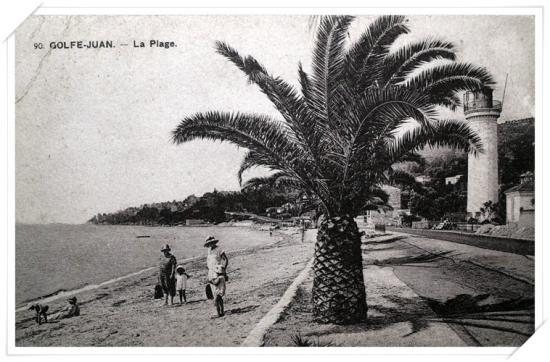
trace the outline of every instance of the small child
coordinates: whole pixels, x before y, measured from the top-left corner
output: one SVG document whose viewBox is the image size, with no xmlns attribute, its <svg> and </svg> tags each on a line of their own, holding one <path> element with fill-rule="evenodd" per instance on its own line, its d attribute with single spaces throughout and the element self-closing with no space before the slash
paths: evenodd
<svg viewBox="0 0 550 362">
<path fill-rule="evenodd" d="M 185 272 L 185 268 L 181 265 L 178 265 L 176 269 L 176 290 L 177 290 L 179 294 L 180 304 L 182 304 L 183 302 L 187 303 L 186 296 L 187 281 L 190 276 Z"/>
<path fill-rule="evenodd" d="M 226 282 L 225 273 L 224 269 L 222 265 L 217 265 L 215 269 L 217 276 L 210 282 L 213 286 L 212 290 L 214 298 L 214 304 L 216 308 L 217 313 L 219 317 L 223 317 L 224 313 L 223 296 L 225 295 L 226 287 Z"/>
<path fill-rule="evenodd" d="M 42 319 L 46 324 L 48 321 L 48 317 L 47 313 L 49 308 L 47 305 L 44 305 L 37 303 L 30 306 L 29 309 L 35 311 L 35 318 L 36 322 L 40 325 L 42 324 Z"/>
</svg>

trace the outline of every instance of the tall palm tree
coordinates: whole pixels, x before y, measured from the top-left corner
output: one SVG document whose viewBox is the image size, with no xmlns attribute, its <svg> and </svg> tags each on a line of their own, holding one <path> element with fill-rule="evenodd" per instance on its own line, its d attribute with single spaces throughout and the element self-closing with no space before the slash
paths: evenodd
<svg viewBox="0 0 550 362">
<path fill-rule="evenodd" d="M 318 231 L 314 255 L 314 279 L 312 295 L 315 316 L 318 321 L 344 324 L 365 321 L 367 309 L 360 244 L 361 235 L 354 220 L 366 204 L 379 198 L 379 186 L 387 177 L 387 172 L 395 162 L 417 157 L 416 152 L 426 146 L 448 146 L 472 152 L 482 152 L 481 140 L 464 122 L 439 118 L 438 107 L 456 108 L 460 103 L 459 93 L 466 90 L 477 91 L 490 87 L 494 81 L 485 69 L 467 63 L 457 62 L 452 43 L 438 40 L 427 40 L 409 43 L 396 49 L 391 47 L 398 37 L 409 32 L 405 16 L 381 16 L 371 23 L 358 39 L 352 42 L 347 35 L 353 16 L 325 16 L 320 19 L 314 46 L 311 74 L 306 73 L 300 63 L 298 70 L 301 89 L 297 90 L 281 79 L 272 75 L 253 57 L 241 55 L 226 43 L 216 42 L 216 50 L 245 73 L 250 83 L 257 85 L 281 114 L 281 120 L 258 114 L 212 111 L 185 117 L 173 132 L 173 141 L 178 144 L 197 139 L 226 141 L 247 149 L 238 174 L 239 181 L 244 171 L 257 166 L 267 167 L 275 172 L 268 179 L 279 185 L 299 189 L 317 202 L 324 215 Z M 405 122 L 414 120 L 417 126 L 404 132 L 399 131 Z"/>
</svg>

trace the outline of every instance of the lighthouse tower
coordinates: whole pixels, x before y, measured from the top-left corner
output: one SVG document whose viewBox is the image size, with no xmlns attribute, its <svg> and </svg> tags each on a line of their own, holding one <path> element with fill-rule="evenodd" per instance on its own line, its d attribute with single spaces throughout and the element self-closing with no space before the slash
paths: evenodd
<svg viewBox="0 0 550 362">
<path fill-rule="evenodd" d="M 500 102 L 492 100 L 492 89 L 487 88 L 479 92 L 466 92 L 464 96 L 464 114 L 469 126 L 481 139 L 484 151 L 475 155 L 470 153 L 468 157 L 468 179 L 467 212 L 469 216 L 476 218 L 480 216 L 480 210 L 485 202 L 491 201 L 495 204 L 498 200 L 498 152 L 497 119 L 499 118 L 502 107 Z"/>
</svg>

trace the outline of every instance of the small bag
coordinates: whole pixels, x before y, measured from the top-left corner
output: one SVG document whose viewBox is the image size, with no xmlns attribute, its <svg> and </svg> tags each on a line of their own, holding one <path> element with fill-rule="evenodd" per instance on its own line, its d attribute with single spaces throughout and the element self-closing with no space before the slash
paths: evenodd
<svg viewBox="0 0 550 362">
<path fill-rule="evenodd" d="M 158 283 L 155 287 L 154 292 L 154 299 L 162 299 L 164 296 L 163 290 L 161 285 L 159 284 Z"/>
<path fill-rule="evenodd" d="M 209 285 L 208 283 L 205 288 L 205 291 L 207 299 L 213 299 L 213 293 L 211 287 L 210 283 Z"/>
</svg>

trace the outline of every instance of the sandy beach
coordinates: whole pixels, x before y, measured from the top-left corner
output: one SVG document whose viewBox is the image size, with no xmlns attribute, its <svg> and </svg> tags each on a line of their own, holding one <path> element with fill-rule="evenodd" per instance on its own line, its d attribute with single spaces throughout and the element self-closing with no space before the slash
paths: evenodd
<svg viewBox="0 0 550 362">
<path fill-rule="evenodd" d="M 283 229 L 273 234 L 271 238 L 267 237 L 263 246 L 256 246 L 240 251 L 227 250 L 230 262 L 225 302 L 226 316 L 222 318 L 213 317 L 215 310 L 211 302 L 204 297 L 204 283 L 207 271 L 204 258 L 197 259 L 185 265 L 190 276 L 186 305 L 163 306 L 163 300 L 153 300 L 153 290 L 157 280 L 156 269 L 91 291 L 87 291 L 77 295 L 81 308 L 81 316 L 41 325 L 35 323 L 29 310 L 16 313 L 16 346 L 239 346 L 255 325 L 275 304 L 312 256 L 314 232 L 309 231 L 302 243 L 300 232 L 295 229 Z M 63 299 L 48 304 L 52 313 L 64 306 Z"/>
</svg>

